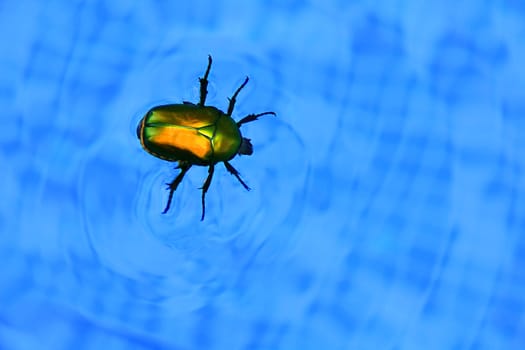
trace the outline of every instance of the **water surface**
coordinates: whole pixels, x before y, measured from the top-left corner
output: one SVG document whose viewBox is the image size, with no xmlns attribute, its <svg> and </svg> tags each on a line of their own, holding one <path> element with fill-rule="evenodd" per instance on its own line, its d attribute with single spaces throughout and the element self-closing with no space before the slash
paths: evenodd
<svg viewBox="0 0 525 350">
<path fill-rule="evenodd" d="M 514 1 L 454 2 L 378 1 L 256 1 L 249 4 L 226 0 L 210 2 L 197 0 L 190 3 L 65 1 L 3 3 L 0 7 L 0 89 L 1 117 L 0 157 L 2 168 L 0 215 L 0 349 L 521 349 L 525 341 L 523 321 L 525 281 L 524 266 L 524 137 L 524 7 Z M 225 110 L 231 95 L 248 74 L 251 80 L 238 97 L 234 118 L 270 110 L 278 114 L 243 126 L 243 133 L 254 143 L 254 154 L 231 161 L 252 189 L 249 193 L 219 165 L 207 196 L 207 218 L 200 223 L 200 188 L 207 174 L 206 168 L 192 168 L 175 194 L 170 213 L 162 215 L 167 197 L 165 186 L 177 173 L 173 165 L 144 153 L 134 133 L 138 120 L 154 105 L 198 100 L 198 79 L 205 71 L 208 53 L 214 57 L 207 103 Z"/>
</svg>

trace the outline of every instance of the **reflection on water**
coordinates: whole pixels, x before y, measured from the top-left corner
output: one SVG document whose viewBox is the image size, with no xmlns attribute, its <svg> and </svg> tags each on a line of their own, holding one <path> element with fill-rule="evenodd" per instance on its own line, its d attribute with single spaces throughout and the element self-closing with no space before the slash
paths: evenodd
<svg viewBox="0 0 525 350">
<path fill-rule="evenodd" d="M 524 341 L 521 323 L 523 279 L 522 209 L 523 87 L 520 62 L 523 9 L 515 5 L 475 7 L 403 4 L 403 8 L 332 2 L 265 2 L 241 5 L 227 0 L 211 4 L 144 5 L 53 2 L 30 6 L 23 2 L 2 6 L 0 26 L 13 37 L 0 44 L 0 100 L 2 104 L 0 235 L 0 258 L 4 265 L 0 286 L 0 349 L 88 349 L 111 348 L 156 349 L 447 349 L 452 348 L 520 349 Z M 207 195 L 207 218 L 200 223 L 200 188 L 208 170 L 193 167 L 175 193 L 170 213 L 162 215 L 168 194 L 164 186 L 178 173 L 171 164 L 145 154 L 136 138 L 135 125 L 153 105 L 196 100 L 203 63 L 210 52 L 215 57 L 207 103 L 225 110 L 231 93 L 248 74 L 251 80 L 237 100 L 235 120 L 254 111 L 274 110 L 278 114 L 243 126 L 243 134 L 254 143 L 254 154 L 231 161 L 252 189 L 249 193 L 220 165 Z"/>
</svg>

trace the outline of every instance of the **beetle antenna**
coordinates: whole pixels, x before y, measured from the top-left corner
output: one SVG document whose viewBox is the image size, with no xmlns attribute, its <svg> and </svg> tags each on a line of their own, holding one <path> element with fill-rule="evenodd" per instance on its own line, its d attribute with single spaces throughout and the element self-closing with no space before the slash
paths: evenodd
<svg viewBox="0 0 525 350">
<path fill-rule="evenodd" d="M 239 121 L 237 122 L 237 126 L 239 127 L 244 124 L 257 120 L 258 120 L 258 117 L 265 115 L 272 115 L 276 116 L 276 114 L 277 113 L 269 111 L 271 112 L 265 112 L 257 114 L 251 114 L 243 118 Z"/>
</svg>

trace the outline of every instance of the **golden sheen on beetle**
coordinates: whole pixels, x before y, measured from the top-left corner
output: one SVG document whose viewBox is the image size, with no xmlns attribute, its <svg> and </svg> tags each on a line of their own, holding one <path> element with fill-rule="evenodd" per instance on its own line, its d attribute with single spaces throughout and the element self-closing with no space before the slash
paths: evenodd
<svg viewBox="0 0 525 350">
<path fill-rule="evenodd" d="M 208 55 L 208 65 L 203 78 L 199 78 L 200 86 L 200 96 L 198 104 L 186 101 L 181 104 L 170 104 L 157 106 L 150 109 L 141 120 L 137 127 L 137 136 L 140 140 L 142 147 L 149 153 L 164 160 L 178 163 L 177 168 L 181 171 L 170 184 L 168 183 L 169 194 L 167 203 L 163 213 L 169 210 L 174 193 L 186 173 L 193 165 L 208 166 L 208 175 L 202 187 L 202 212 L 201 221 L 205 216 L 205 195 L 211 183 L 216 163 L 222 162 L 226 168 L 242 185 L 246 190 L 250 189 L 241 178 L 239 172 L 228 162 L 238 154 L 249 155 L 253 154 L 253 147 L 249 139 L 242 136 L 240 128 L 243 124 L 257 120 L 261 116 L 270 114 L 275 116 L 275 112 L 265 112 L 257 114 L 250 114 L 236 122 L 232 118 L 237 96 L 249 81 L 248 76 L 229 100 L 228 108 L 226 113 L 215 107 L 205 105 L 207 94 L 208 78 L 212 62 L 212 57 Z"/>
</svg>

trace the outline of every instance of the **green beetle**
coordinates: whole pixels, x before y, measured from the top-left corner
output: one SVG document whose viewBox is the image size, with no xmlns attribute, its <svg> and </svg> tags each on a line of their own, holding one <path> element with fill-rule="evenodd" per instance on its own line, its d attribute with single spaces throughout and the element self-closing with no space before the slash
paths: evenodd
<svg viewBox="0 0 525 350">
<path fill-rule="evenodd" d="M 240 128 L 243 124 L 257 120 L 262 115 L 275 115 L 274 111 L 255 114 L 250 114 L 236 122 L 231 117 L 236 101 L 236 97 L 249 81 L 248 76 L 229 100 L 227 114 L 215 107 L 205 105 L 207 94 L 208 77 L 213 59 L 208 55 L 208 65 L 203 78 L 199 78 L 200 86 L 200 101 L 196 104 L 184 100 L 182 104 L 170 104 L 157 106 L 150 109 L 141 120 L 137 127 L 137 135 L 143 148 L 152 155 L 167 161 L 178 162 L 177 168 L 181 170 L 172 182 L 168 184 L 169 196 L 163 214 L 169 210 L 174 192 L 189 169 L 194 165 L 208 166 L 208 175 L 202 187 L 202 221 L 205 215 L 205 195 L 211 183 L 215 165 L 222 161 L 226 168 L 242 185 L 247 190 L 251 190 L 241 178 L 239 172 L 228 162 L 238 154 L 250 155 L 254 152 L 250 139 L 241 136 Z"/>
</svg>

